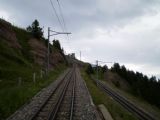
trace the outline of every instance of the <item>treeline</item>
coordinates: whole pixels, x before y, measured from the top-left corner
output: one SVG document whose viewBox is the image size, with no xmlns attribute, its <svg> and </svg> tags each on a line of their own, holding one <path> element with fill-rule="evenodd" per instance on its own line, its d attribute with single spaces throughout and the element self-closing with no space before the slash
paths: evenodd
<svg viewBox="0 0 160 120">
<path fill-rule="evenodd" d="M 94 74 L 97 70 L 97 66 L 96 66 L 93 68 L 91 64 L 88 64 L 86 69 L 86 73 L 90 75 L 90 74 Z M 103 73 L 107 72 L 108 68 L 105 64 L 104 66 L 98 66 L 98 72 L 101 74 L 105 74 Z"/>
<path fill-rule="evenodd" d="M 160 93 L 159 95 L 160 87 L 160 80 L 157 80 L 155 76 L 153 76 L 150 78 L 149 78 L 145 75 L 143 75 L 143 74 L 139 72 L 135 72 L 127 69 L 126 68 L 123 64 L 123 66 L 121 66 L 117 63 L 115 63 L 111 69 L 112 72 L 116 72 L 117 73 L 123 78 L 127 80 L 127 81 L 130 85 L 132 89 L 132 94 L 133 94 L 140 97 L 144 99 L 150 103 L 155 105 L 160 108 Z"/>
</svg>

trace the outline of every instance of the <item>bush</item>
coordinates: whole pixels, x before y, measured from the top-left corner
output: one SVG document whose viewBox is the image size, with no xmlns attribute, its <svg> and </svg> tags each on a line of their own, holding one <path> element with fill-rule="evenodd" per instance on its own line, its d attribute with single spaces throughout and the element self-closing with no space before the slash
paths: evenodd
<svg viewBox="0 0 160 120">
<path fill-rule="evenodd" d="M 86 73 L 89 74 L 93 74 L 94 72 L 93 68 L 92 68 L 91 64 L 89 64 L 86 70 Z"/>
</svg>

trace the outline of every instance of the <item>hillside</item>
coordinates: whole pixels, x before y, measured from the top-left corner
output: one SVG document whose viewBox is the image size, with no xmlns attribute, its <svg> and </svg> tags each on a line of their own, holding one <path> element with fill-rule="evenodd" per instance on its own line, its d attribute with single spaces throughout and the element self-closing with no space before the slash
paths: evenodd
<svg viewBox="0 0 160 120">
<path fill-rule="evenodd" d="M 144 111 L 150 114 L 159 120 L 160 116 L 159 101 L 159 93 L 156 91 L 159 91 L 160 87 L 159 85 L 160 81 L 156 80 L 155 76 L 153 81 L 153 77 L 150 78 L 143 74 L 138 72 L 134 72 L 125 68 L 125 65 L 121 66 L 117 63 L 116 63 L 111 67 L 113 68 L 109 69 L 105 66 L 99 66 L 98 69 L 98 81 L 100 81 L 104 84 L 109 88 L 125 98 L 130 101 L 130 102 Z M 105 105 L 115 120 L 119 120 L 124 119 L 122 120 L 138 119 L 133 115 L 131 114 L 124 108 L 119 104 L 111 97 L 103 92 L 98 88 L 96 83 L 92 80 L 97 79 L 97 68 L 93 67 L 92 68 L 90 64 L 86 65 L 87 66 L 82 69 L 82 75 L 86 81 L 88 87 L 91 93 L 93 100 L 94 101 L 96 105 L 103 104 Z M 146 96 L 142 95 L 147 92 Z M 152 96 L 153 97 L 149 97 L 147 96 Z"/>
<path fill-rule="evenodd" d="M 117 63 L 115 63 L 111 69 L 111 70 L 113 73 L 117 73 L 120 77 L 126 80 L 126 84 L 127 82 L 130 86 L 130 93 L 135 96 L 141 98 L 145 100 L 151 104 L 157 106 L 159 109 L 160 107 L 160 95 L 156 92 L 159 91 L 160 91 L 160 80 L 157 80 L 155 76 L 150 77 L 150 78 L 143 74 L 144 73 L 136 72 L 126 69 L 125 65 L 121 66 Z"/>
<path fill-rule="evenodd" d="M 46 65 L 47 58 L 46 60 L 47 52 L 47 45 L 46 47 L 47 40 L 43 37 L 39 39 L 35 38 L 32 34 L 24 29 L 14 26 L 8 22 L 4 20 L 0 19 L 0 118 L 3 118 L 2 119 L 6 117 L 15 111 L 18 107 L 22 105 L 28 100 L 36 93 L 45 86 L 49 84 L 51 81 L 51 77 L 56 78 L 65 68 L 67 62 L 64 53 L 59 50 L 52 45 L 50 43 L 50 53 L 49 60 L 50 62 L 49 67 L 50 71 L 49 76 L 46 76 L 46 69 L 47 63 Z"/>
<path fill-rule="evenodd" d="M 132 93 L 132 88 L 130 84 L 123 78 L 118 74 L 110 71 L 107 71 L 104 75 L 104 80 L 103 80 L 107 86 L 115 91 L 126 98 L 134 104 L 138 106 L 145 111 L 149 112 L 150 113 L 155 116 L 155 117 L 160 118 L 160 109 L 157 107 L 159 106 L 153 105 L 157 103 L 155 103 L 153 104 L 149 102 L 141 96 L 136 95 Z"/>
</svg>

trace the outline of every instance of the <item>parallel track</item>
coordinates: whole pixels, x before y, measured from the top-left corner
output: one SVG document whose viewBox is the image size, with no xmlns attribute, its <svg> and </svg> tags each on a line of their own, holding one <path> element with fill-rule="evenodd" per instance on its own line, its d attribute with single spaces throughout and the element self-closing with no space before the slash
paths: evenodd
<svg viewBox="0 0 160 120">
<path fill-rule="evenodd" d="M 69 108 L 67 108 L 69 112 L 68 115 L 69 113 L 69 118 L 65 118 L 71 120 L 73 119 L 74 101 L 75 99 L 75 85 L 76 79 L 75 68 L 73 68 L 73 70 L 67 73 L 61 81 L 56 87 L 54 91 L 53 92 L 43 104 L 42 106 L 33 117 L 32 120 L 56 120 L 58 115 L 60 112 L 59 110 L 63 101 L 65 101 L 65 95 L 69 92 L 71 92 L 67 90 L 70 89 L 72 89 L 71 95 L 72 95 L 69 101 L 70 105 L 69 104 Z M 68 87 L 73 87 L 71 88 Z M 71 93 L 68 93 L 69 94 Z"/>
<path fill-rule="evenodd" d="M 140 109 L 140 108 L 137 107 L 133 104 L 127 100 L 126 99 L 115 92 L 99 81 L 97 80 L 93 80 L 96 82 L 97 86 L 101 88 L 105 93 L 110 95 L 113 99 L 119 103 L 125 108 L 129 111 L 137 116 L 139 120 L 156 120 L 154 117 Z"/>
</svg>

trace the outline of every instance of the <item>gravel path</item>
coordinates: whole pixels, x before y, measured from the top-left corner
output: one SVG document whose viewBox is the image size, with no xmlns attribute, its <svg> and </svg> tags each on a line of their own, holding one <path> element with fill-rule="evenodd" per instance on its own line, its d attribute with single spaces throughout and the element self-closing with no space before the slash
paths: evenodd
<svg viewBox="0 0 160 120">
<path fill-rule="evenodd" d="M 79 69 L 76 69 L 77 76 L 76 85 L 76 96 L 75 100 L 76 98 L 75 103 L 76 101 L 75 106 L 75 116 L 74 120 L 101 120 L 96 109 L 94 104 L 93 103 L 92 99 L 84 81 L 81 76 Z"/>
</svg>

